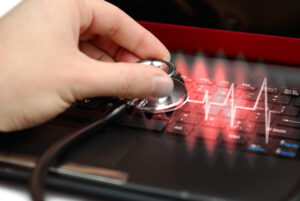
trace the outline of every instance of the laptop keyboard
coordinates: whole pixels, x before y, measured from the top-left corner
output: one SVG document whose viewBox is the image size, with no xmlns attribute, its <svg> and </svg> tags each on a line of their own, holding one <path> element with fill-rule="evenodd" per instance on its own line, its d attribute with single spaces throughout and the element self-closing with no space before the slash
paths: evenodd
<svg viewBox="0 0 300 201">
<path fill-rule="evenodd" d="M 262 88 L 262 86 L 253 86 L 249 83 L 233 84 L 227 81 L 216 82 L 206 78 L 194 80 L 183 74 L 182 78 L 187 88 L 189 96 L 188 102 L 183 106 L 174 112 L 155 114 L 149 114 L 134 109 L 128 110 L 127 114 L 122 115 L 114 122 L 120 126 L 130 127 L 143 130 L 152 131 L 157 135 L 189 141 L 196 143 L 213 144 L 213 146 L 226 146 L 226 149 L 237 149 L 258 154 L 266 154 L 272 156 L 299 160 L 300 140 L 300 97 L 297 88 Z M 94 98 L 81 101 L 76 103 L 64 113 L 51 122 L 55 124 L 60 124 L 65 126 L 78 127 L 104 114 L 111 109 L 117 98 Z M 235 92 L 229 96 L 227 103 L 221 106 L 217 104 L 223 102 L 233 88 Z M 211 105 L 208 112 L 205 108 L 205 96 L 208 95 L 207 103 L 216 103 Z M 243 109 L 237 109 L 234 113 L 234 119 L 232 119 L 233 112 L 231 102 L 234 99 L 234 105 Z M 263 95 L 259 96 L 260 89 L 262 89 L 262 95 L 267 89 L 267 105 Z M 271 114 L 266 121 L 266 109 Z M 265 132 L 268 131 L 268 138 Z"/>
<path fill-rule="evenodd" d="M 135 110 L 118 119 L 116 123 L 123 126 L 132 127 L 140 129 L 150 130 L 160 134 L 194 141 L 198 143 L 205 143 L 222 144 L 231 149 L 237 149 L 259 154 L 265 154 L 292 159 L 299 159 L 300 141 L 300 97 L 297 88 L 262 88 L 262 94 L 267 90 L 267 104 L 265 105 L 265 97 L 262 95 L 258 98 L 259 92 L 262 87 L 245 83 L 234 85 L 234 105 L 244 109 L 236 109 L 232 126 L 231 123 L 231 117 L 233 113 L 230 101 L 226 104 L 221 106 L 211 104 L 209 112 L 206 118 L 205 102 L 205 90 L 209 95 L 209 102 L 219 103 L 223 103 L 230 90 L 232 83 L 227 81 L 215 82 L 206 78 L 202 78 L 197 81 L 191 79 L 186 76 L 182 76 L 188 90 L 189 96 L 189 101 L 182 107 L 172 113 L 148 115 L 140 111 Z M 269 117 L 270 124 L 266 127 L 266 108 L 268 112 L 273 111 Z M 266 128 L 268 131 L 268 140 L 266 143 Z M 257 107 L 254 107 L 257 101 Z M 229 97 L 229 101 L 233 97 Z"/>
</svg>

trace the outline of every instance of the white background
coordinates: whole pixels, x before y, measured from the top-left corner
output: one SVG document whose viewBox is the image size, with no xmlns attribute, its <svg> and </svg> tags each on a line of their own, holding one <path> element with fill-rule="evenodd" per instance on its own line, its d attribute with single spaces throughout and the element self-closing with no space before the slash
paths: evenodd
<svg viewBox="0 0 300 201">
<path fill-rule="evenodd" d="M 0 17 L 1 17 L 8 11 L 16 5 L 22 1 L 23 0 L 0 0 Z"/>
</svg>

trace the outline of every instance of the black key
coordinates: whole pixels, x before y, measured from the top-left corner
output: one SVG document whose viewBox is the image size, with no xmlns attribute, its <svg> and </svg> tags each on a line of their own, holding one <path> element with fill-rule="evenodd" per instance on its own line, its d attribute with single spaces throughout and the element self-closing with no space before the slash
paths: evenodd
<svg viewBox="0 0 300 201">
<path fill-rule="evenodd" d="M 284 88 L 286 89 L 281 89 L 281 94 L 284 95 L 298 97 L 299 95 L 299 93 L 297 89 L 290 89 Z"/>
<path fill-rule="evenodd" d="M 228 143 L 231 144 L 235 144 L 244 145 L 246 143 L 246 139 L 245 135 L 241 134 L 242 133 L 229 132 L 223 135 L 223 140 Z"/>
<path fill-rule="evenodd" d="M 289 104 L 290 100 L 291 102 L 291 98 L 290 96 L 286 96 L 280 95 L 274 94 L 276 95 L 272 95 L 268 96 L 268 101 L 272 103 L 276 103 L 285 105 Z"/>
<path fill-rule="evenodd" d="M 292 150 L 288 149 L 289 150 L 282 148 L 276 148 L 274 152 L 275 155 L 278 156 L 287 158 L 291 158 L 293 159 L 297 157 L 297 152 L 296 150 Z"/>
<path fill-rule="evenodd" d="M 294 117 L 298 115 L 300 110 L 300 109 L 296 107 L 292 107 L 286 106 L 283 110 L 282 114 L 288 116 L 294 116 Z"/>
<path fill-rule="evenodd" d="M 297 98 L 295 101 L 294 105 L 298 107 L 300 107 L 300 98 Z"/>
<path fill-rule="evenodd" d="M 194 128 L 194 126 L 193 125 L 185 124 L 174 122 L 173 122 L 167 126 L 167 129 L 166 129 L 169 134 L 172 134 L 181 136 L 185 136 L 190 135 Z"/>
<path fill-rule="evenodd" d="M 278 125 L 290 127 L 300 128 L 300 118 L 289 117 L 285 117 L 283 116 L 281 117 L 280 118 L 278 124 Z"/>
<path fill-rule="evenodd" d="M 269 136 L 272 137 L 279 137 L 285 139 L 289 139 L 300 140 L 300 130 L 288 128 L 286 127 L 280 127 L 276 126 L 278 127 L 270 127 L 269 130 Z M 259 130 L 258 131 L 259 134 L 261 134 L 265 135 L 265 126 L 261 126 Z"/>
<path fill-rule="evenodd" d="M 137 117 L 133 116 L 123 116 L 115 121 L 115 123 L 116 123 L 123 126 L 138 128 L 148 130 L 154 131 L 161 132 L 163 131 L 167 124 L 167 122 L 163 120 L 159 120 L 142 118 Z"/>
</svg>

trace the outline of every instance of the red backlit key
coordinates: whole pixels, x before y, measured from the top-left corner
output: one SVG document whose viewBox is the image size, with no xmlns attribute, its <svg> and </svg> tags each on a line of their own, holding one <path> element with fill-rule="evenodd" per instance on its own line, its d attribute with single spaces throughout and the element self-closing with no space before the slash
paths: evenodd
<svg viewBox="0 0 300 201">
<path fill-rule="evenodd" d="M 267 90 L 268 93 L 271 94 L 277 94 L 279 90 L 277 89 L 279 88 L 268 87 Z M 265 88 L 263 88 L 263 93 L 265 90 Z"/>
<path fill-rule="evenodd" d="M 185 123 L 198 124 L 200 120 L 200 116 L 198 114 L 191 112 L 179 112 L 181 113 L 176 113 L 175 117 L 174 118 L 176 122 Z"/>
<path fill-rule="evenodd" d="M 198 79 L 196 83 L 199 85 L 210 85 L 211 86 L 215 84 L 215 82 L 210 80 L 211 79 L 205 78 L 200 78 L 199 81 Z"/>
<path fill-rule="evenodd" d="M 238 89 L 249 91 L 255 91 L 256 89 L 257 88 L 248 83 L 243 83 L 239 85 L 238 84 Z"/>
<path fill-rule="evenodd" d="M 226 142 L 231 143 L 238 144 L 242 145 L 246 143 L 246 139 L 244 135 L 239 133 L 230 132 L 223 135 L 223 140 Z"/>
<path fill-rule="evenodd" d="M 207 91 L 209 95 L 213 94 L 215 90 L 214 87 L 213 87 L 209 85 L 194 85 L 193 88 L 193 92 L 196 94 L 205 94 L 206 90 Z"/>
<path fill-rule="evenodd" d="M 181 136 L 185 136 L 189 135 L 193 131 L 194 127 L 193 125 L 184 124 L 175 122 L 173 122 L 167 126 L 167 129 L 166 129 L 169 134 L 172 134 Z"/>
<path fill-rule="evenodd" d="M 217 83 L 217 86 L 223 88 L 230 88 L 231 87 L 231 83 L 228 81 L 221 81 Z"/>
<path fill-rule="evenodd" d="M 234 123 L 232 129 L 229 125 L 230 129 L 240 132 L 244 132 L 249 133 L 253 131 L 254 126 L 253 122 L 246 121 L 240 120 L 236 120 Z"/>
<path fill-rule="evenodd" d="M 220 128 L 224 128 L 225 124 L 225 119 L 219 117 L 209 116 L 207 120 L 203 119 L 203 126 L 207 127 Z"/>
</svg>

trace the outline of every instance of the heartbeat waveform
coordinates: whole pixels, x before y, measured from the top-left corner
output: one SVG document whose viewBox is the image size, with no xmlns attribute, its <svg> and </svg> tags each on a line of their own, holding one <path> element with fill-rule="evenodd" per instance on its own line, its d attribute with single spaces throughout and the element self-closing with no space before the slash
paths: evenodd
<svg viewBox="0 0 300 201">
<path fill-rule="evenodd" d="M 268 145 L 270 128 L 271 119 L 271 115 L 274 114 L 279 114 L 284 111 L 284 106 L 281 111 L 271 110 L 269 110 L 268 103 L 268 93 L 267 80 L 265 77 L 264 79 L 255 102 L 253 106 L 251 107 L 247 107 L 235 105 L 234 100 L 234 84 L 232 83 L 229 90 L 226 95 L 226 97 L 223 102 L 210 102 L 210 98 L 208 90 L 205 90 L 203 100 L 188 100 L 188 102 L 203 104 L 204 104 L 205 114 L 205 119 L 207 122 L 211 106 L 218 106 L 223 107 L 227 105 L 230 98 L 230 125 L 231 129 L 234 125 L 234 123 L 237 109 L 243 110 L 254 111 L 257 109 L 264 109 L 265 121 L 265 141 Z M 264 94 L 264 108 L 259 108 L 258 105 L 260 99 Z"/>
</svg>

